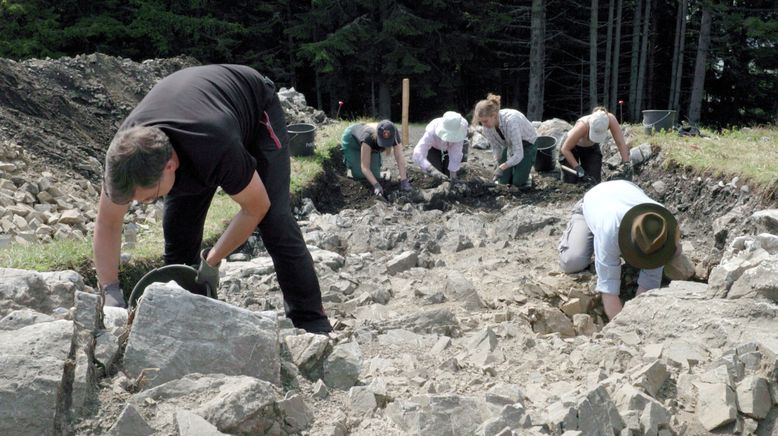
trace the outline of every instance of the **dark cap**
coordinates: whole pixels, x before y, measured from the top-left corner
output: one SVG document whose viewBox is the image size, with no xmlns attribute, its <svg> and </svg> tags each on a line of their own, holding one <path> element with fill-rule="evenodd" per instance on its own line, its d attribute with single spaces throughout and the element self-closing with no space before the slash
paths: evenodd
<svg viewBox="0 0 778 436">
<path fill-rule="evenodd" d="M 394 146 L 398 143 L 397 138 L 397 131 L 395 125 L 391 121 L 387 120 L 383 120 L 378 123 L 376 134 L 377 138 L 377 142 L 379 146 L 385 148 Z"/>
</svg>

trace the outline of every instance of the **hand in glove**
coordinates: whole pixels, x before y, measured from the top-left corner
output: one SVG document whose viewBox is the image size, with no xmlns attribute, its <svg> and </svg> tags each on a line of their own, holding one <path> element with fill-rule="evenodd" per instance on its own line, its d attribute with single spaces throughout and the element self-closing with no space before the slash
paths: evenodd
<svg viewBox="0 0 778 436">
<path fill-rule="evenodd" d="M 381 183 L 376 182 L 373 186 L 373 194 L 377 196 L 383 196 L 384 192 L 382 186 L 379 184 Z"/>
<path fill-rule="evenodd" d="M 439 180 L 447 180 L 448 178 L 445 174 L 441 172 L 436 168 L 433 166 L 429 166 L 431 167 L 427 170 L 427 174 Z"/>
<path fill-rule="evenodd" d="M 400 182 L 400 187 L 401 191 L 403 191 L 408 192 L 412 190 L 412 187 L 408 179 L 401 179 Z"/>
<path fill-rule="evenodd" d="M 623 179 L 626 180 L 631 180 L 633 175 L 633 167 L 630 161 L 626 162 L 622 162 L 618 168 L 618 172 Z"/>
<path fill-rule="evenodd" d="M 575 169 L 577 177 L 579 178 L 583 178 L 586 175 L 584 170 L 581 165 L 578 165 Z"/>
<path fill-rule="evenodd" d="M 123 292 L 118 282 L 114 282 L 100 287 L 103 294 L 104 302 L 104 306 L 118 307 L 123 308 L 127 308 L 127 304 L 125 303 L 124 296 Z"/>
<path fill-rule="evenodd" d="M 219 283 L 219 265 L 212 266 L 207 263 L 206 259 L 210 249 L 202 249 L 200 256 L 200 263 L 195 280 L 199 284 L 207 285 L 210 289 L 211 294 L 215 294 Z"/>
<path fill-rule="evenodd" d="M 494 177 L 495 179 L 500 178 L 503 174 L 504 171 L 501 169 L 500 165 L 497 165 L 494 170 Z"/>
</svg>

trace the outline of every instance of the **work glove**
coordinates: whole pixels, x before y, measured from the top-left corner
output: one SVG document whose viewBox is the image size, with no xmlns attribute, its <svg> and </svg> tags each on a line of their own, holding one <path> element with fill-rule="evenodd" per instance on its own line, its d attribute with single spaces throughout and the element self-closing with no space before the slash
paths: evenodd
<svg viewBox="0 0 778 436">
<path fill-rule="evenodd" d="M 631 163 L 632 162 L 622 162 L 618 168 L 618 172 L 621 178 L 625 180 L 631 181 L 632 180 L 633 172 L 633 167 Z"/>
<path fill-rule="evenodd" d="M 104 302 L 104 306 L 116 307 L 123 308 L 127 308 L 127 305 L 124 299 L 123 291 L 120 286 L 119 282 L 116 282 L 101 286 L 101 290 L 103 294 Z"/>
<path fill-rule="evenodd" d="M 200 263 L 195 280 L 199 284 L 208 286 L 211 294 L 214 294 L 218 288 L 219 280 L 219 265 L 215 266 L 210 266 L 206 261 L 207 256 L 211 248 L 202 249 L 200 256 Z"/>
<path fill-rule="evenodd" d="M 501 169 L 499 164 L 495 167 L 494 172 L 494 178 L 497 179 L 502 176 L 504 171 Z"/>
<path fill-rule="evenodd" d="M 408 179 L 401 179 L 400 182 L 400 187 L 401 191 L 403 191 L 408 192 L 412 190 L 412 187 Z"/>
<path fill-rule="evenodd" d="M 575 169 L 577 177 L 579 178 L 583 178 L 586 175 L 584 170 L 582 166 L 580 165 L 578 165 Z"/>
<path fill-rule="evenodd" d="M 373 194 L 377 196 L 383 196 L 384 192 L 382 187 L 379 182 L 376 182 L 373 186 Z"/>
<path fill-rule="evenodd" d="M 434 166 L 430 166 L 428 170 L 427 169 L 427 174 L 438 180 L 447 180 L 448 178 L 445 174 L 441 172 L 436 168 Z"/>
</svg>

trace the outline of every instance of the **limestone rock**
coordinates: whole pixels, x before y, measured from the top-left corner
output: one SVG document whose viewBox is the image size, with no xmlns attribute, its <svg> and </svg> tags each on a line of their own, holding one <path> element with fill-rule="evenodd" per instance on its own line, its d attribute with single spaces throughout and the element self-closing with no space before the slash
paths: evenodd
<svg viewBox="0 0 778 436">
<path fill-rule="evenodd" d="M 138 377 L 145 368 L 159 368 L 158 376 L 148 381 L 148 387 L 156 386 L 192 373 L 219 373 L 227 375 L 247 375 L 274 383 L 280 383 L 280 361 L 277 336 L 279 331 L 276 322 L 250 311 L 202 296 L 190 293 L 173 284 L 157 284 L 148 287 L 138 308 L 124 355 L 124 368 L 131 377 Z"/>
<path fill-rule="evenodd" d="M 322 379 L 328 387 L 340 389 L 347 389 L 355 385 L 358 379 L 362 364 L 362 355 L 359 346 L 356 342 L 348 342 L 350 343 L 341 344 L 334 347 L 332 353 L 328 356 L 324 362 L 322 372 Z"/>
</svg>

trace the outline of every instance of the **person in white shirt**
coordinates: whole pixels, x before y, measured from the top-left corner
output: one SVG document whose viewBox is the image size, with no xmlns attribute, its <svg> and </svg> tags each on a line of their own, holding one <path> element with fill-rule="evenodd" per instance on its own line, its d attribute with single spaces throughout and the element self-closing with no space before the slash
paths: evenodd
<svg viewBox="0 0 778 436">
<path fill-rule="evenodd" d="M 625 180 L 616 180 L 601 183 L 589 190 L 573 209 L 572 216 L 559 244 L 560 268 L 565 274 L 580 272 L 589 266 L 593 253 L 597 279 L 596 290 L 601 293 L 604 309 L 609 319 L 613 319 L 623 308 L 619 297 L 621 280 L 621 257 L 630 265 L 640 269 L 637 294 L 660 287 L 663 269 L 666 264 L 675 270 L 675 264 L 684 260 L 680 243 L 680 231 L 676 218 L 664 206 L 648 197 L 637 185 Z"/>
<path fill-rule="evenodd" d="M 438 179 L 444 179 L 449 178 L 452 182 L 457 180 L 457 175 L 463 159 L 463 146 L 467 133 L 468 123 L 458 112 L 448 111 L 442 117 L 434 119 L 426 126 L 424 134 L 415 147 L 413 153 L 413 160 L 425 173 Z"/>
<path fill-rule="evenodd" d="M 489 93 L 486 99 L 480 101 L 475 105 L 473 117 L 473 125 L 483 125 L 482 135 L 488 140 L 497 163 L 494 172 L 495 181 L 504 184 L 509 184 L 523 188 L 531 187 L 530 171 L 535 161 L 537 149 L 534 143 L 537 137 L 537 132 L 528 119 L 520 111 L 513 109 L 500 109 L 501 96 Z"/>
</svg>

